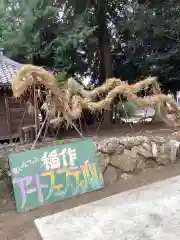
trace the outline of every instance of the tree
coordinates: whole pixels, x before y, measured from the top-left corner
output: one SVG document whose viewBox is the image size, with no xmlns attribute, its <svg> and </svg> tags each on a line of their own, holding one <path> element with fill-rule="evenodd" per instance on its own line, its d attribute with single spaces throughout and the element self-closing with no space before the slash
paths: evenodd
<svg viewBox="0 0 180 240">
<path fill-rule="evenodd" d="M 99 78 L 101 84 L 108 77 L 111 75 L 111 59 L 110 36 L 108 31 L 106 18 L 107 2 L 102 0 L 94 1 L 79 1 L 75 0 L 71 1 L 50 1 L 47 5 L 47 0 L 34 0 L 25 5 L 23 0 L 15 1 L 17 0 L 9 2 L 11 3 L 5 1 L 1 15 L 3 21 L 10 22 L 8 21 L 18 22 L 7 34 L 7 28 L 5 27 L 2 32 L 2 43 L 7 54 L 17 59 L 22 57 L 23 52 L 27 59 L 37 65 L 43 65 L 60 70 L 69 70 L 72 74 L 76 71 L 90 73 L 92 68 L 93 72 L 94 78 Z M 95 65 L 97 69 L 95 70 Z"/>
<path fill-rule="evenodd" d="M 59 71 L 65 70 L 71 75 L 77 73 L 81 75 L 90 75 L 93 79 L 99 79 L 99 83 L 102 84 L 106 78 L 113 76 L 120 77 L 124 80 L 135 81 L 139 78 L 151 74 L 159 76 L 162 83 L 168 87 L 171 83 L 176 83 L 179 78 L 179 51 L 180 47 L 179 42 L 180 32 L 179 27 L 180 19 L 179 15 L 180 3 L 176 0 L 172 0 L 168 2 L 162 2 L 151 0 L 146 1 L 142 0 L 137 1 L 97 0 L 61 0 L 57 1 L 53 0 L 10 0 L 4 0 L 0 12 L 0 44 L 5 49 L 5 53 L 17 60 L 22 60 L 31 62 L 37 65 L 42 65 L 50 69 L 54 68 Z"/>
<path fill-rule="evenodd" d="M 24 58 L 31 63 L 45 66 L 52 69 L 56 67 L 56 70 L 66 70 L 72 72 L 74 67 L 81 67 L 83 72 L 87 70 L 87 65 L 82 56 L 80 58 L 78 53 L 90 43 L 89 37 L 95 29 L 87 27 L 85 23 L 87 16 L 81 15 L 73 18 L 71 11 L 69 14 L 64 2 L 60 3 L 56 3 L 56 1 L 36 0 L 26 2 L 23 0 L 15 1 L 10 2 L 8 0 L 1 9 L 1 45 L 5 49 L 5 53 L 9 56 L 18 59 Z M 60 15 L 62 12 L 64 6 L 64 11 L 62 18 Z M 11 22 L 12 22 L 8 28 L 7 24 Z M 81 60 L 81 63 L 77 62 Z"/>
</svg>

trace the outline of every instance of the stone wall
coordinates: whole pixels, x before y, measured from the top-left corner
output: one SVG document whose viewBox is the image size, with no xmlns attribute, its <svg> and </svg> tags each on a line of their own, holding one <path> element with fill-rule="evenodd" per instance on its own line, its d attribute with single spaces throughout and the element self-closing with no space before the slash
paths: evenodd
<svg viewBox="0 0 180 240">
<path fill-rule="evenodd" d="M 117 181 L 122 178 L 122 179 L 126 179 L 143 170 L 147 168 L 154 168 L 160 165 L 164 165 L 176 163 L 180 158 L 180 146 L 179 135 L 175 134 L 167 138 L 161 137 L 148 137 L 144 136 L 128 137 L 119 137 L 107 138 L 101 141 L 95 141 L 98 156 L 100 160 L 101 170 L 103 174 L 105 183 L 106 186 Z M 0 179 L 6 178 L 10 175 L 9 170 L 8 155 L 12 152 L 19 152 L 27 150 L 31 148 L 31 144 L 27 145 L 15 144 L 7 144 L 3 145 L 0 145 Z M 37 148 L 45 146 L 52 146 L 56 144 L 56 143 L 52 141 L 50 142 L 40 143 L 35 147 Z"/>
<path fill-rule="evenodd" d="M 103 141 L 97 143 L 97 150 L 100 161 L 101 167 L 102 172 L 104 177 L 105 185 L 108 185 L 121 179 L 126 179 L 143 170 L 147 168 L 154 168 L 160 165 L 164 165 L 176 163 L 180 158 L 180 143 L 173 135 L 169 138 L 159 137 L 148 137 L 142 136 L 132 137 L 110 138 Z"/>
</svg>

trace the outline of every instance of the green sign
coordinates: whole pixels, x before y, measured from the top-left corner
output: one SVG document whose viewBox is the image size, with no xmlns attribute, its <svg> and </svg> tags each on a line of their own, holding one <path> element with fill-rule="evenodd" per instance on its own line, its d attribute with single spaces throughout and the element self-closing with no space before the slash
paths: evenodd
<svg viewBox="0 0 180 240">
<path fill-rule="evenodd" d="M 103 178 L 101 173 L 99 163 L 95 151 L 94 143 L 90 140 L 84 140 L 86 141 L 76 142 L 69 144 L 57 145 L 53 147 L 42 148 L 34 150 L 31 150 L 19 153 L 14 153 L 9 156 L 10 165 L 17 210 L 18 212 L 27 211 L 45 204 L 59 201 L 87 192 L 95 191 L 104 187 Z"/>
</svg>

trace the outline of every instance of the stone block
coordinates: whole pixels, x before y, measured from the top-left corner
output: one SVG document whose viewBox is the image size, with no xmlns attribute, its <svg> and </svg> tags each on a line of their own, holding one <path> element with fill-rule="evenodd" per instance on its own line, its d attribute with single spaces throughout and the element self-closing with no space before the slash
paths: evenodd
<svg viewBox="0 0 180 240">
<path fill-rule="evenodd" d="M 103 175 L 105 187 L 111 184 L 116 183 L 118 179 L 118 175 L 116 169 L 112 166 L 108 166 L 106 170 Z"/>
</svg>

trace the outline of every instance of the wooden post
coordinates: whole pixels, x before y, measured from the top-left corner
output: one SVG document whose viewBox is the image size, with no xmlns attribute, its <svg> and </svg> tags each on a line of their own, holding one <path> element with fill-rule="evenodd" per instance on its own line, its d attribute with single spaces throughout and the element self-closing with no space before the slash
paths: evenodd
<svg viewBox="0 0 180 240">
<path fill-rule="evenodd" d="M 48 113 L 46 113 L 46 117 L 43 123 L 42 124 L 37 136 L 31 148 L 31 150 L 34 149 L 39 138 L 45 125 L 48 118 Z"/>
<path fill-rule="evenodd" d="M 38 130 L 37 123 L 37 106 L 36 91 L 36 87 L 35 89 L 36 85 L 35 87 L 35 81 L 33 85 L 34 91 L 34 105 L 35 111 L 34 111 L 35 125 L 35 136 L 37 139 L 37 133 L 38 135 L 37 131 L 38 132 L 37 128 Z"/>
<path fill-rule="evenodd" d="M 5 106 L 6 110 L 6 116 L 8 128 L 8 133 L 10 138 L 10 142 L 12 142 L 12 134 L 11 123 L 10 114 L 9 103 L 8 98 L 6 93 L 4 93 Z"/>
</svg>

